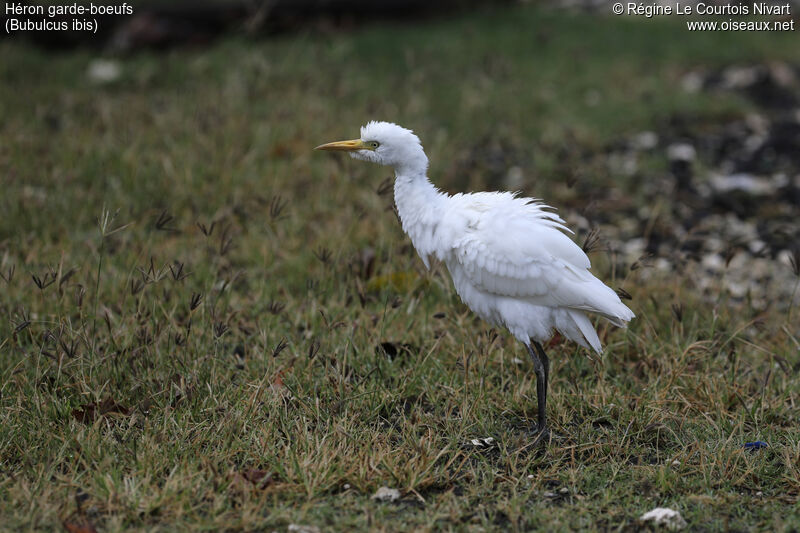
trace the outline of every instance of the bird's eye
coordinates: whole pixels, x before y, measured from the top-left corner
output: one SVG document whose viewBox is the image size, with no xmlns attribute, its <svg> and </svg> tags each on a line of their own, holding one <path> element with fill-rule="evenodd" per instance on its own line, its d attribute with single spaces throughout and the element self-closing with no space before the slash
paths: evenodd
<svg viewBox="0 0 800 533">
<path fill-rule="evenodd" d="M 371 141 L 367 143 L 370 148 L 374 150 L 375 149 L 376 149 L 381 145 L 376 141 Z"/>
</svg>

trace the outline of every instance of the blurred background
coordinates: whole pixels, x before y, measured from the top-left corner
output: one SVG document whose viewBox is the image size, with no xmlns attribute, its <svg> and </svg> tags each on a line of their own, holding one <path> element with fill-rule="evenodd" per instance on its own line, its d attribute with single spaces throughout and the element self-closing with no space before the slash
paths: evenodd
<svg viewBox="0 0 800 533">
<path fill-rule="evenodd" d="M 607 1 L 221 1 L 130 2 L 131 14 L 97 16 L 98 32 L 20 31 L 0 36 L 0 418 L 1 514 L 7 528 L 54 528 L 79 518 L 108 530 L 182 525 L 179 529 L 268 529 L 309 522 L 338 530 L 495 529 L 637 529 L 643 511 L 674 501 L 689 522 L 715 530 L 789 527 L 800 491 L 796 411 L 800 362 L 800 44 L 797 31 L 688 31 L 687 20 L 727 20 L 731 17 L 614 16 Z M 550 409 L 554 433 L 566 437 L 541 455 L 516 447 L 534 414 L 535 381 L 517 342 L 480 321 L 461 304 L 441 264 L 426 272 L 393 214 L 391 170 L 312 150 L 321 143 L 354 137 L 368 120 L 394 121 L 417 132 L 430 159 L 431 181 L 447 192 L 505 189 L 544 199 L 563 216 L 592 260 L 594 273 L 616 289 L 638 316 L 627 331 L 599 326 L 608 355 L 597 361 L 556 337 L 547 347 L 554 363 Z M 368 497 L 385 484 L 404 490 L 397 505 L 381 505 Z M 489 435 L 504 447 L 474 453 L 459 444 Z M 741 445 L 764 440 L 771 447 L 746 455 Z M 63 19 L 23 15 L 34 25 Z M 763 20 L 792 22 L 795 11 Z M 3 27 L 13 17 L 5 1 Z"/>
<path fill-rule="evenodd" d="M 680 272 L 690 267 L 693 283 L 717 296 L 720 288 L 736 299 L 755 299 L 762 309 L 774 300 L 786 306 L 799 244 L 797 222 L 800 197 L 800 91 L 797 32 L 689 32 L 685 20 L 714 18 L 614 16 L 605 2 L 569 0 L 531 2 L 451 0 L 444 2 L 377 0 L 366 5 L 336 0 L 135 2 L 123 5 L 133 13 L 97 16 L 98 32 L 26 31 L 2 36 L 2 211 L 0 238 L 8 261 L 30 262 L 20 250 L 35 242 L 43 263 L 56 260 L 47 243 L 59 249 L 68 237 L 73 246 L 104 204 L 119 209 L 130 219 L 144 220 L 167 211 L 186 226 L 201 215 L 210 220 L 225 217 L 247 234 L 246 216 L 265 224 L 263 203 L 277 194 L 295 206 L 295 238 L 319 239 L 313 220 L 344 216 L 348 209 L 377 215 L 372 196 L 386 170 L 358 168 L 310 152 L 321 141 L 356 135 L 359 126 L 372 118 L 394 121 L 418 131 L 432 159 L 432 179 L 446 190 L 519 189 L 558 205 L 582 234 L 600 227 L 603 246 L 630 263 L 644 256 L 658 272 Z M 71 20 L 74 15 L 31 16 L 27 19 Z"/>
</svg>

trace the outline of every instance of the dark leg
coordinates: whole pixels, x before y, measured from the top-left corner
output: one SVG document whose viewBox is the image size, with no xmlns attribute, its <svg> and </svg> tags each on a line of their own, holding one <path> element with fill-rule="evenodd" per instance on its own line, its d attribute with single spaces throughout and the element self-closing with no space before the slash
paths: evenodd
<svg viewBox="0 0 800 533">
<path fill-rule="evenodd" d="M 534 341 L 533 343 L 539 357 L 542 363 L 544 368 L 545 380 L 545 394 L 549 383 L 549 359 L 540 343 Z"/>
<path fill-rule="evenodd" d="M 537 400 L 538 416 L 537 425 L 534 431 L 534 440 L 532 444 L 535 445 L 542 441 L 549 439 L 549 431 L 546 424 L 546 409 L 547 387 L 549 372 L 549 360 L 542 347 L 538 342 L 532 341 L 533 349 L 530 344 L 526 346 L 532 360 L 537 378 Z"/>
</svg>

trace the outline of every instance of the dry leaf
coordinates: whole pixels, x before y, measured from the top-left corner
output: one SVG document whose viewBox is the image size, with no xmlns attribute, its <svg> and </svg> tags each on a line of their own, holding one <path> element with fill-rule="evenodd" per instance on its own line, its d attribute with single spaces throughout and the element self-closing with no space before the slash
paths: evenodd
<svg viewBox="0 0 800 533">
<path fill-rule="evenodd" d="M 73 417 L 80 422 L 87 424 L 93 423 L 98 416 L 104 416 L 116 413 L 127 417 L 130 413 L 130 409 L 123 406 L 110 397 L 107 397 L 98 404 L 93 402 L 84 405 L 77 409 L 72 410 Z"/>
<path fill-rule="evenodd" d="M 272 484 L 274 481 L 272 473 L 264 470 L 254 469 L 248 469 L 241 475 L 248 481 L 255 485 L 260 489 L 263 489 Z"/>
<path fill-rule="evenodd" d="M 69 519 L 65 519 L 62 523 L 65 529 L 70 533 L 97 533 L 97 531 L 93 525 L 85 518 L 81 518 L 74 521 Z"/>
</svg>

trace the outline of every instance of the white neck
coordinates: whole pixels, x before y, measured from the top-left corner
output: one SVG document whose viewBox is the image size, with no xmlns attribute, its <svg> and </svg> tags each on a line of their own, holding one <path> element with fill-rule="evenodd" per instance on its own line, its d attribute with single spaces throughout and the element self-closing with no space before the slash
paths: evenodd
<svg viewBox="0 0 800 533">
<path fill-rule="evenodd" d="M 423 170 L 412 174 L 406 174 L 404 169 L 397 168 L 396 173 L 396 179 L 394 189 L 395 201 L 403 229 L 410 237 L 415 248 L 428 268 L 428 256 L 434 254 L 438 247 L 436 243 L 437 237 L 436 233 L 443 216 L 444 204 L 449 196 L 439 191 L 428 179 Z"/>
</svg>

